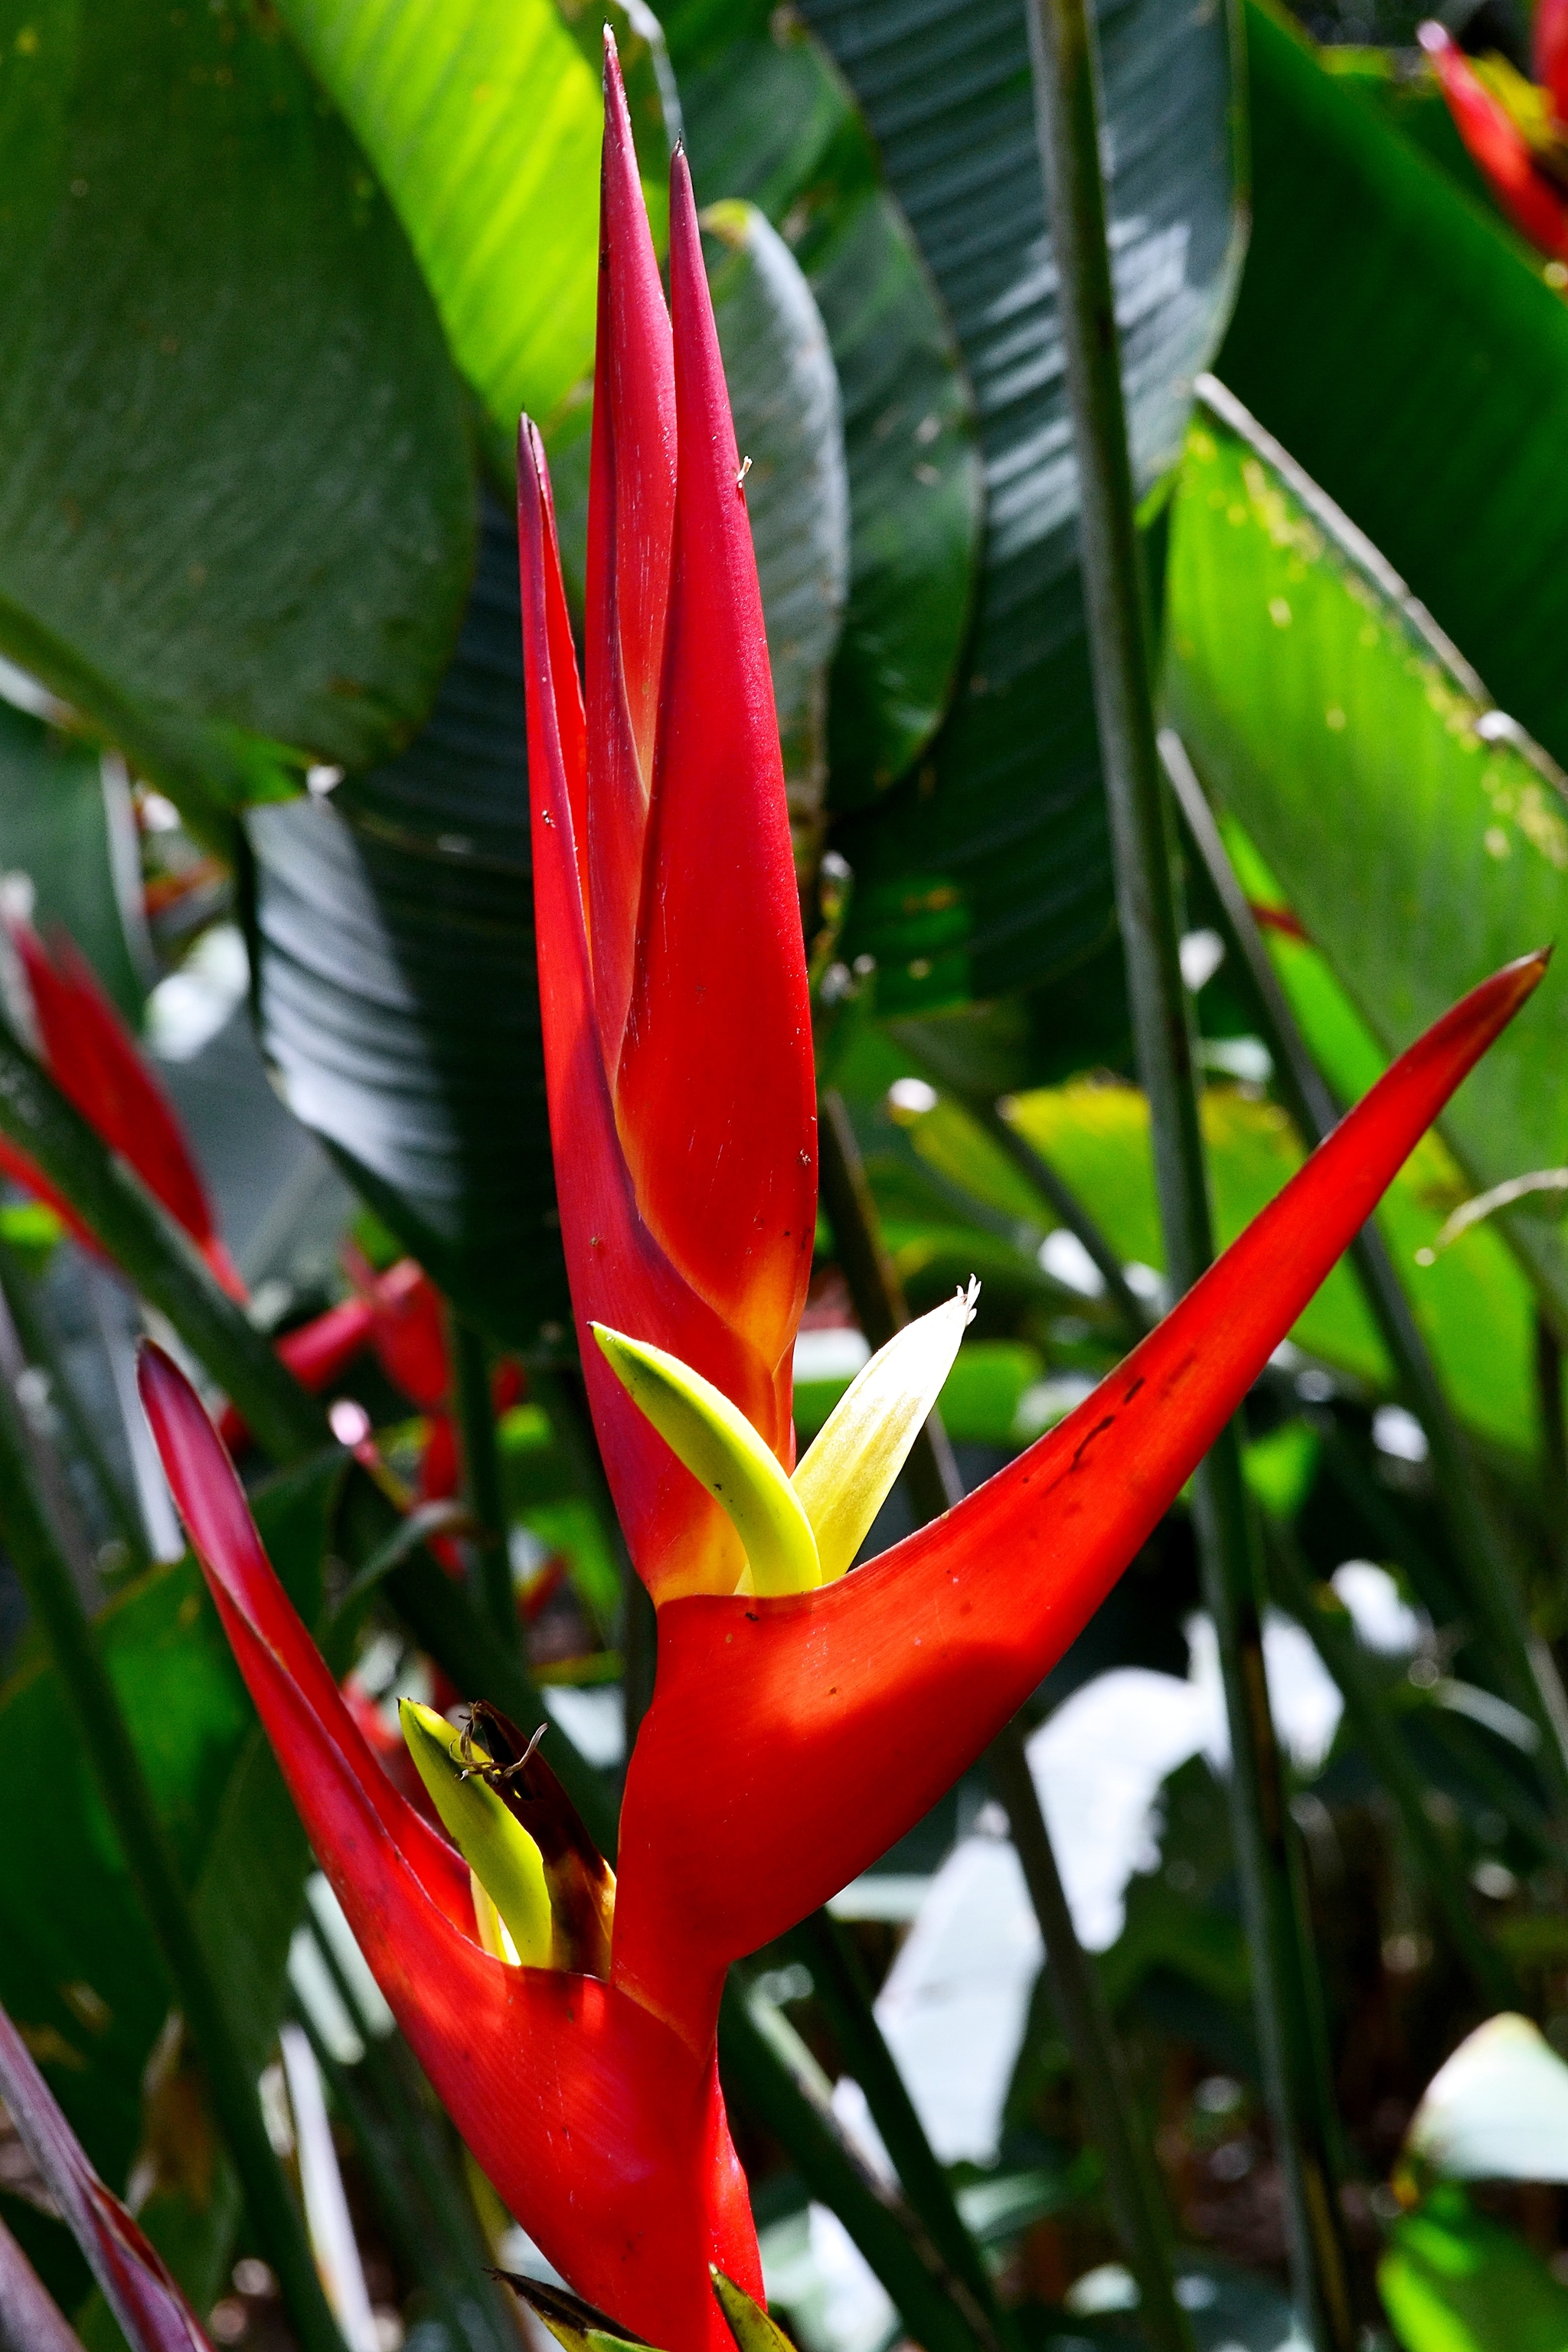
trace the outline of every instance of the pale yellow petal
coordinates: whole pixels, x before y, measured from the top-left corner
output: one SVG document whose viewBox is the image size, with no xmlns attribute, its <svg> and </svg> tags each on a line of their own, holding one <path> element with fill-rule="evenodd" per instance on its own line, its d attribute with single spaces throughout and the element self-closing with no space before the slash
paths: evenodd
<svg viewBox="0 0 1568 2352">
<path fill-rule="evenodd" d="M 967 1289 L 906 1327 L 859 1371 L 795 1472 L 794 1483 L 815 1533 L 824 1582 L 847 1571 L 949 1376 L 978 1293 L 978 1283 L 972 1280 Z"/>
<path fill-rule="evenodd" d="M 803 1502 L 773 1454 L 742 1412 L 722 1392 L 669 1353 L 594 1323 L 595 1338 L 632 1399 L 689 1470 L 718 1499 L 745 1546 L 752 1589 L 759 1595 L 773 1596 L 814 1588 L 820 1580 L 816 1540 Z"/>
</svg>

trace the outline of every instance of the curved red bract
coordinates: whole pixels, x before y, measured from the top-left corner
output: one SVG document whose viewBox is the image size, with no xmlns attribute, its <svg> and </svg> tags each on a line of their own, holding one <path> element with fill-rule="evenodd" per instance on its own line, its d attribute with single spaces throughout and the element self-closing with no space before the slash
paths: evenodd
<svg viewBox="0 0 1568 2352">
<path fill-rule="evenodd" d="M 711 2262 L 760 2295 L 760 2264 L 743 2178 L 731 2145 L 711 2046 L 698 2053 L 627 1991 L 586 1977 L 504 1967 L 476 1942 L 467 1865 L 396 1791 L 374 1757 L 266 1559 L 233 1470 L 194 1391 L 167 1357 L 150 1345 L 142 1353 L 142 1393 L 173 1489 L 236 1654 L 313 1846 L 399 2024 L 482 2168 L 550 2259 L 582 2294 L 670 2352 L 733 2352 L 707 2281 Z"/>
<path fill-rule="evenodd" d="M 771 1939 L 824 1901 L 916 1822 L 1009 1719 L 1103 1600 L 1465 1074 L 1541 981 L 1544 957 L 1518 961 L 1477 989 L 1411 1047 L 1177 1307 L 1071 1416 L 946 1516 L 835 1584 L 784 1599 L 688 1598 L 660 1609 L 658 1683 L 629 1770 L 622 1815 L 623 1868 L 615 1933 L 614 1972 L 700 2045 L 711 2028 L 724 1965 Z"/>
<path fill-rule="evenodd" d="M 547 471 L 537 431 L 524 419 L 518 453 L 520 544 L 542 1028 L 562 1223 L 579 1337 L 592 1319 L 658 1338 L 734 1400 L 785 1465 L 793 1461 L 790 1354 L 810 1265 L 816 1212 L 816 1119 L 808 995 L 760 594 L 685 158 L 671 167 L 673 326 L 666 315 L 613 50 L 607 58 L 600 310 L 590 512 L 586 719 L 562 586 Z M 612 1488 L 637 1568 L 658 1601 L 687 1591 L 734 1589 L 744 1558 L 727 1519 L 631 1404 L 595 1348 L 583 1347 L 585 1375 Z"/>
</svg>

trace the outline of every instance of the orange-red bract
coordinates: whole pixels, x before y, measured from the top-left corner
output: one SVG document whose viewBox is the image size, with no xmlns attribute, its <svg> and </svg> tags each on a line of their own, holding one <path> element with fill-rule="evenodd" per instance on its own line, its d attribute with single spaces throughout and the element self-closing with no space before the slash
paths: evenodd
<svg viewBox="0 0 1568 2352">
<path fill-rule="evenodd" d="M 496 2190 L 577 2291 L 670 2352 L 734 2352 L 708 2286 L 710 2262 L 760 2295 L 760 2266 L 743 2177 L 731 2146 L 711 2045 L 699 2053 L 629 1993 L 591 1977 L 503 1965 L 477 1941 L 468 1869 L 455 1851 L 398 1793 L 372 1753 L 266 1559 L 231 1465 L 195 1392 L 168 1358 L 148 1345 L 141 1363 L 142 1394 L 172 1488 L 227 1633 L 312 1844 L 405 2036 Z"/>
<path fill-rule="evenodd" d="M 230 1295 L 242 1297 L 245 1289 L 221 1240 L 204 1184 L 175 1115 L 88 961 L 62 929 L 47 948 L 30 923 L 14 914 L 5 918 L 6 933 L 24 976 L 42 1059 L 60 1090 L 110 1147 L 120 1153 L 190 1237 Z M 70 1205 L 17 1146 L 0 1142 L 0 1169 L 57 1210 L 77 1238 L 96 1248 Z"/>
<path fill-rule="evenodd" d="M 590 521 L 586 719 L 562 588 L 547 473 L 537 433 L 525 420 L 519 446 L 519 519 L 542 1024 L 563 1234 L 580 1339 L 593 1318 L 635 1332 L 652 1330 L 738 1403 L 785 1465 L 793 1459 L 790 1360 L 816 1231 L 816 1120 L 808 995 L 760 595 L 688 172 L 679 155 L 671 173 L 673 335 L 663 304 L 613 47 L 607 52 L 600 313 Z M 726 1519 L 638 1414 L 594 1347 L 583 1358 L 607 1471 L 636 1564 L 657 1599 L 739 1577 L 743 1559 Z"/>
<path fill-rule="evenodd" d="M 724 1965 L 773 1937 L 827 1898 L 919 1819 L 1010 1717 L 1102 1601 L 1465 1074 L 1541 980 L 1546 960 L 1537 955 L 1508 967 L 1472 992 L 1406 1051 L 1278 1196 L 1137 1349 L 1068 1419 L 947 1515 L 837 1583 L 784 1599 L 688 1597 L 660 1608 L 657 1688 L 631 1762 L 621 1820 L 624 1850 L 652 1859 L 624 1885 L 616 1924 L 614 1971 L 700 2044 L 710 2031 Z"/>
</svg>

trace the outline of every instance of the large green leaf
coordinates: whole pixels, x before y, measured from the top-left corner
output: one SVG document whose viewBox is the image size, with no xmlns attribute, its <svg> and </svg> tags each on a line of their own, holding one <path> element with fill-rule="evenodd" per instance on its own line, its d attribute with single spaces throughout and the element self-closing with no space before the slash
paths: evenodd
<svg viewBox="0 0 1568 2352">
<path fill-rule="evenodd" d="M 1532 1382 L 1533 1313 L 1529 1289 L 1496 1234 L 1486 1234 L 1484 1248 L 1450 1250 L 1417 1274 L 1415 1253 L 1430 1245 L 1461 1188 L 1442 1144 L 1428 1137 L 1394 1184 L 1381 1215 L 1396 1263 L 1411 1270 L 1413 1303 L 1456 1407 L 1478 1432 L 1523 1455 L 1534 1451 L 1536 1421 Z M 1123 1259 L 1162 1267 L 1163 1258 L 1145 1098 L 1132 1088 L 1077 1086 L 1017 1097 L 1016 1117 L 1022 1130 L 1086 1202 Z M 1218 1241 L 1227 1244 L 1283 1186 L 1305 1155 L 1280 1108 L 1218 1087 L 1203 1098 L 1204 1131 Z M 1355 1279 L 1343 1265 L 1334 1270 L 1293 1329 L 1298 1344 L 1377 1388 L 1391 1385 L 1392 1370 Z"/>
<path fill-rule="evenodd" d="M 844 824 L 839 841 L 858 878 L 847 949 L 877 954 L 882 1006 L 894 1011 L 994 994 L 1064 971 L 1109 940 L 1112 891 L 1076 550 L 1076 488 L 1036 135 L 1023 0 L 809 0 L 805 17 L 837 56 L 879 142 L 885 169 L 954 322 L 977 400 L 990 506 L 985 556 L 967 678 L 929 761 L 872 810 Z M 1159 0 L 1105 0 L 1099 12 L 1106 92 L 1110 208 L 1136 474 L 1146 490 L 1179 457 L 1188 391 L 1223 327 L 1238 251 L 1228 136 L 1228 28 L 1224 8 L 1173 9 Z"/>
<path fill-rule="evenodd" d="M 1225 415 L 1210 410 L 1193 436 L 1175 514 L 1169 588 L 1167 690 L 1173 715 L 1204 779 L 1235 810 L 1385 1053 L 1401 1049 L 1463 992 L 1506 961 L 1557 936 L 1568 908 L 1568 812 L 1560 772 L 1492 709 L 1479 683 L 1437 635 L 1376 555 L 1239 410 L 1218 395 Z M 1568 1040 L 1568 997 L 1552 976 L 1450 1106 L 1443 1129 L 1468 1171 L 1483 1185 L 1568 1160 L 1568 1097 L 1562 1082 Z M 1568 1250 L 1550 1220 L 1518 1213 L 1510 1223 L 1516 1245 L 1568 1314 Z M 1413 1290 L 1418 1305 L 1445 1261 Z"/>
<path fill-rule="evenodd" d="M 1256 4 L 1247 23 L 1255 183 L 1253 235 L 1246 274 L 1217 373 L 1394 565 L 1483 674 L 1492 692 L 1562 761 L 1568 761 L 1568 669 L 1561 656 L 1568 486 L 1556 457 L 1568 428 L 1568 310 L 1489 205 L 1470 197 L 1349 77 L 1326 71 L 1302 38 Z"/>
<path fill-rule="evenodd" d="M 0 646 L 117 740 L 145 770 L 196 805 L 279 793 L 298 782 L 279 742 L 325 762 L 366 763 L 423 718 L 451 641 L 472 556 L 473 497 L 458 384 L 412 255 L 358 152 L 268 16 L 234 1 L 153 10 L 128 0 L 8 0 L 0 14 Z"/>
<path fill-rule="evenodd" d="M 1405 2352 L 1568 2352 L 1568 2288 L 1558 2282 L 1541 2258 L 1501 2225 L 1477 2211 L 1458 2188 L 1447 2185 L 1395 2223 L 1378 2271 L 1378 2285 L 1394 2333 Z"/>
<path fill-rule="evenodd" d="M 254 811 L 248 824 L 256 869 L 251 923 L 255 994 L 263 1048 L 289 1107 L 325 1140 L 355 1184 L 451 1297 L 499 1339 L 529 1347 L 566 1308 L 545 1108 L 535 965 L 515 528 L 495 505 L 486 504 L 479 565 L 459 644 L 429 725 L 400 760 L 342 784 L 329 800 Z"/>
<path fill-rule="evenodd" d="M 952 331 L 904 219 L 881 184 L 874 146 L 848 92 L 817 41 L 788 13 L 754 5 L 721 16 L 689 4 L 664 10 L 700 201 L 735 195 L 752 198 L 791 241 L 822 312 L 841 387 L 851 507 L 851 569 L 847 611 L 832 676 L 828 722 L 831 801 L 840 809 L 868 798 L 910 769 L 946 712 L 967 627 L 979 539 L 982 488 L 967 385 Z"/>
<path fill-rule="evenodd" d="M 553 0 L 286 0 L 283 14 L 313 68 L 353 126 L 399 213 L 433 291 L 454 354 L 500 432 L 514 437 L 521 409 L 545 421 L 592 365 L 596 295 L 601 99 L 598 47 L 606 13 L 616 24 L 651 210 L 663 220 L 668 148 L 655 51 L 658 29 L 645 9 L 558 7 Z"/>
<path fill-rule="evenodd" d="M 127 1019 L 138 1022 L 153 967 L 142 906 L 135 824 L 122 768 L 96 749 L 0 700 L 0 872 L 25 875 L 34 890 L 33 920 L 43 931 L 61 923 L 82 949 Z"/>
<path fill-rule="evenodd" d="M 848 490 L 837 381 L 820 315 L 796 260 L 756 205 L 731 198 L 705 210 L 710 288 L 740 447 L 750 463 L 745 488 L 760 581 L 792 827 L 807 868 L 814 864 L 825 786 L 827 667 L 838 638 L 849 563 Z"/>
</svg>

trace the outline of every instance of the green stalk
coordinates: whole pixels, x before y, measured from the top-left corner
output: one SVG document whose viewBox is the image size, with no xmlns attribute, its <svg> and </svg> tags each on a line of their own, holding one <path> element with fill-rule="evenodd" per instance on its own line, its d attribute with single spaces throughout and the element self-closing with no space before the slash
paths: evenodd
<svg viewBox="0 0 1568 2352">
<path fill-rule="evenodd" d="M 861 2088 L 908 2200 L 940 2256 L 985 2314 L 993 2332 L 1001 2336 L 1006 2328 L 981 2251 L 962 2219 L 946 2173 L 934 2153 L 876 2018 L 858 1956 L 841 1924 L 826 1910 L 817 1910 L 784 1940 L 810 1969 L 815 1994 L 831 2028 L 846 2068 Z"/>
<path fill-rule="evenodd" d="M 1471 1450 L 1448 1402 L 1381 1231 L 1373 1222 L 1363 1228 L 1349 1250 L 1363 1291 L 1394 1366 L 1401 1394 L 1424 1428 L 1449 1536 L 1478 1622 L 1498 1659 L 1507 1693 L 1536 1723 L 1542 1735 L 1542 1760 L 1560 1811 L 1568 1811 L 1568 1703 L 1551 1652 L 1531 1626 L 1516 1578 L 1510 1571 L 1480 1498 Z M 1312 1060 L 1225 847 L 1222 836 L 1180 738 L 1167 730 L 1159 737 L 1162 759 L 1184 824 L 1217 898 L 1225 929 L 1255 996 L 1262 1035 L 1275 1065 L 1275 1086 L 1306 1144 L 1315 1146 L 1337 1125 L 1342 1110 Z M 1561 1397 L 1556 1424 L 1562 1440 Z"/>
<path fill-rule="evenodd" d="M 1180 971 L 1169 823 L 1155 740 L 1150 647 L 1128 447 L 1101 173 L 1098 58 L 1086 0 L 1031 0 L 1029 17 L 1039 143 L 1049 200 L 1062 335 L 1079 471 L 1080 561 L 1139 1074 L 1150 1104 L 1167 1272 L 1178 1296 L 1195 1281 L 1214 1256 L 1191 1030 Z M 1235 1428 L 1223 1433 L 1194 1480 L 1194 1509 L 1206 1605 L 1215 1626 L 1231 1736 L 1231 1816 L 1249 1942 L 1266 2089 L 1285 2198 L 1293 2284 L 1301 2320 L 1317 2352 L 1352 2352 L 1356 2335 L 1335 2185 L 1339 2128 L 1322 2048 L 1321 2000 L 1300 1905 L 1300 1886 L 1263 1668 L 1258 1580 Z"/>
<path fill-rule="evenodd" d="M 775 2011 L 769 2016 L 732 1979 L 725 1988 L 718 2032 L 723 2075 L 752 2112 L 777 2138 L 816 2196 L 835 2211 L 891 2297 L 914 2341 L 930 2352 L 998 2352 L 997 2340 L 986 2313 L 942 2263 L 934 2248 L 911 2235 L 910 2220 L 852 2155 L 826 2102 L 826 2084 L 815 2081 L 818 2069 L 802 2044 L 793 2068 L 775 2046 L 780 2034 L 798 2040 Z"/>
<path fill-rule="evenodd" d="M 14 1403 L 15 1349 L 0 1343 L 5 1376 L 0 1379 L 0 1528 L 66 1691 L 100 1799 L 112 1822 L 141 1904 L 151 1924 L 203 2063 L 220 2131 L 233 2159 L 258 2239 L 277 2276 L 305 2352 L 344 2352 L 301 2226 L 266 2133 L 257 2090 L 240 2057 L 111 1679 L 39 1488 L 33 1454 Z M 7 1317 L 0 1342 L 13 1341 Z"/>
<path fill-rule="evenodd" d="M 507 1540 L 506 1516 L 486 1342 L 467 1318 L 454 1312 L 448 1318 L 462 1465 L 464 1497 L 475 1528 L 469 1539 L 477 1566 L 477 1599 L 485 1611 L 498 1637 L 513 1651 L 521 1645 Z"/>
<path fill-rule="evenodd" d="M 1140 2316 L 1156 2352 L 1193 2352 L 1192 2326 L 1174 2295 L 1173 2232 L 1160 2178 L 1147 2153 L 1135 2101 L 1097 1975 L 1078 1940 L 1016 1718 L 999 1734 L 987 1754 L 987 1766 L 1004 1804 L 1046 1948 L 1052 1983 L 1089 2119 L 1105 2167 L 1108 2188 L 1122 2245 L 1140 2287 Z M 829 1091 L 819 1105 L 819 1160 L 822 1188 L 841 1265 L 864 1333 L 874 1349 L 882 1347 L 910 1319 L 900 1281 L 883 1241 L 876 1206 L 847 1108 L 838 1095 Z M 939 1413 L 931 1412 L 904 1473 L 917 1510 L 927 1520 L 962 1500 L 963 1486 Z M 938 2242 L 945 2246 L 946 2219 L 921 2202 L 922 2174 L 911 2178 L 895 2155 L 905 2187 Z M 889 2149 L 894 2147 L 871 2080 L 861 2081 Z"/>
<path fill-rule="evenodd" d="M 1410 1851 L 1478 1991 L 1490 2011 L 1516 2009 L 1521 2005 L 1521 1988 L 1506 1958 L 1485 1938 L 1470 1909 L 1459 1872 L 1439 1837 L 1426 1805 L 1426 1784 L 1400 1734 L 1397 1721 L 1360 1644 L 1353 1624 L 1328 1586 L 1314 1585 L 1287 1530 L 1270 1524 L 1268 1541 L 1275 1586 L 1282 1606 L 1305 1628 L 1344 1698 L 1351 1723 L 1385 1790 L 1399 1812 Z"/>
<path fill-rule="evenodd" d="M 1543 1516 L 1550 1536 L 1551 1564 L 1560 1596 L 1568 1567 L 1568 1427 L 1564 1419 L 1564 1380 L 1563 1349 L 1557 1333 L 1547 1316 L 1539 1309 L 1536 1317 L 1534 1360 L 1536 1391 L 1542 1427 Z"/>
</svg>

